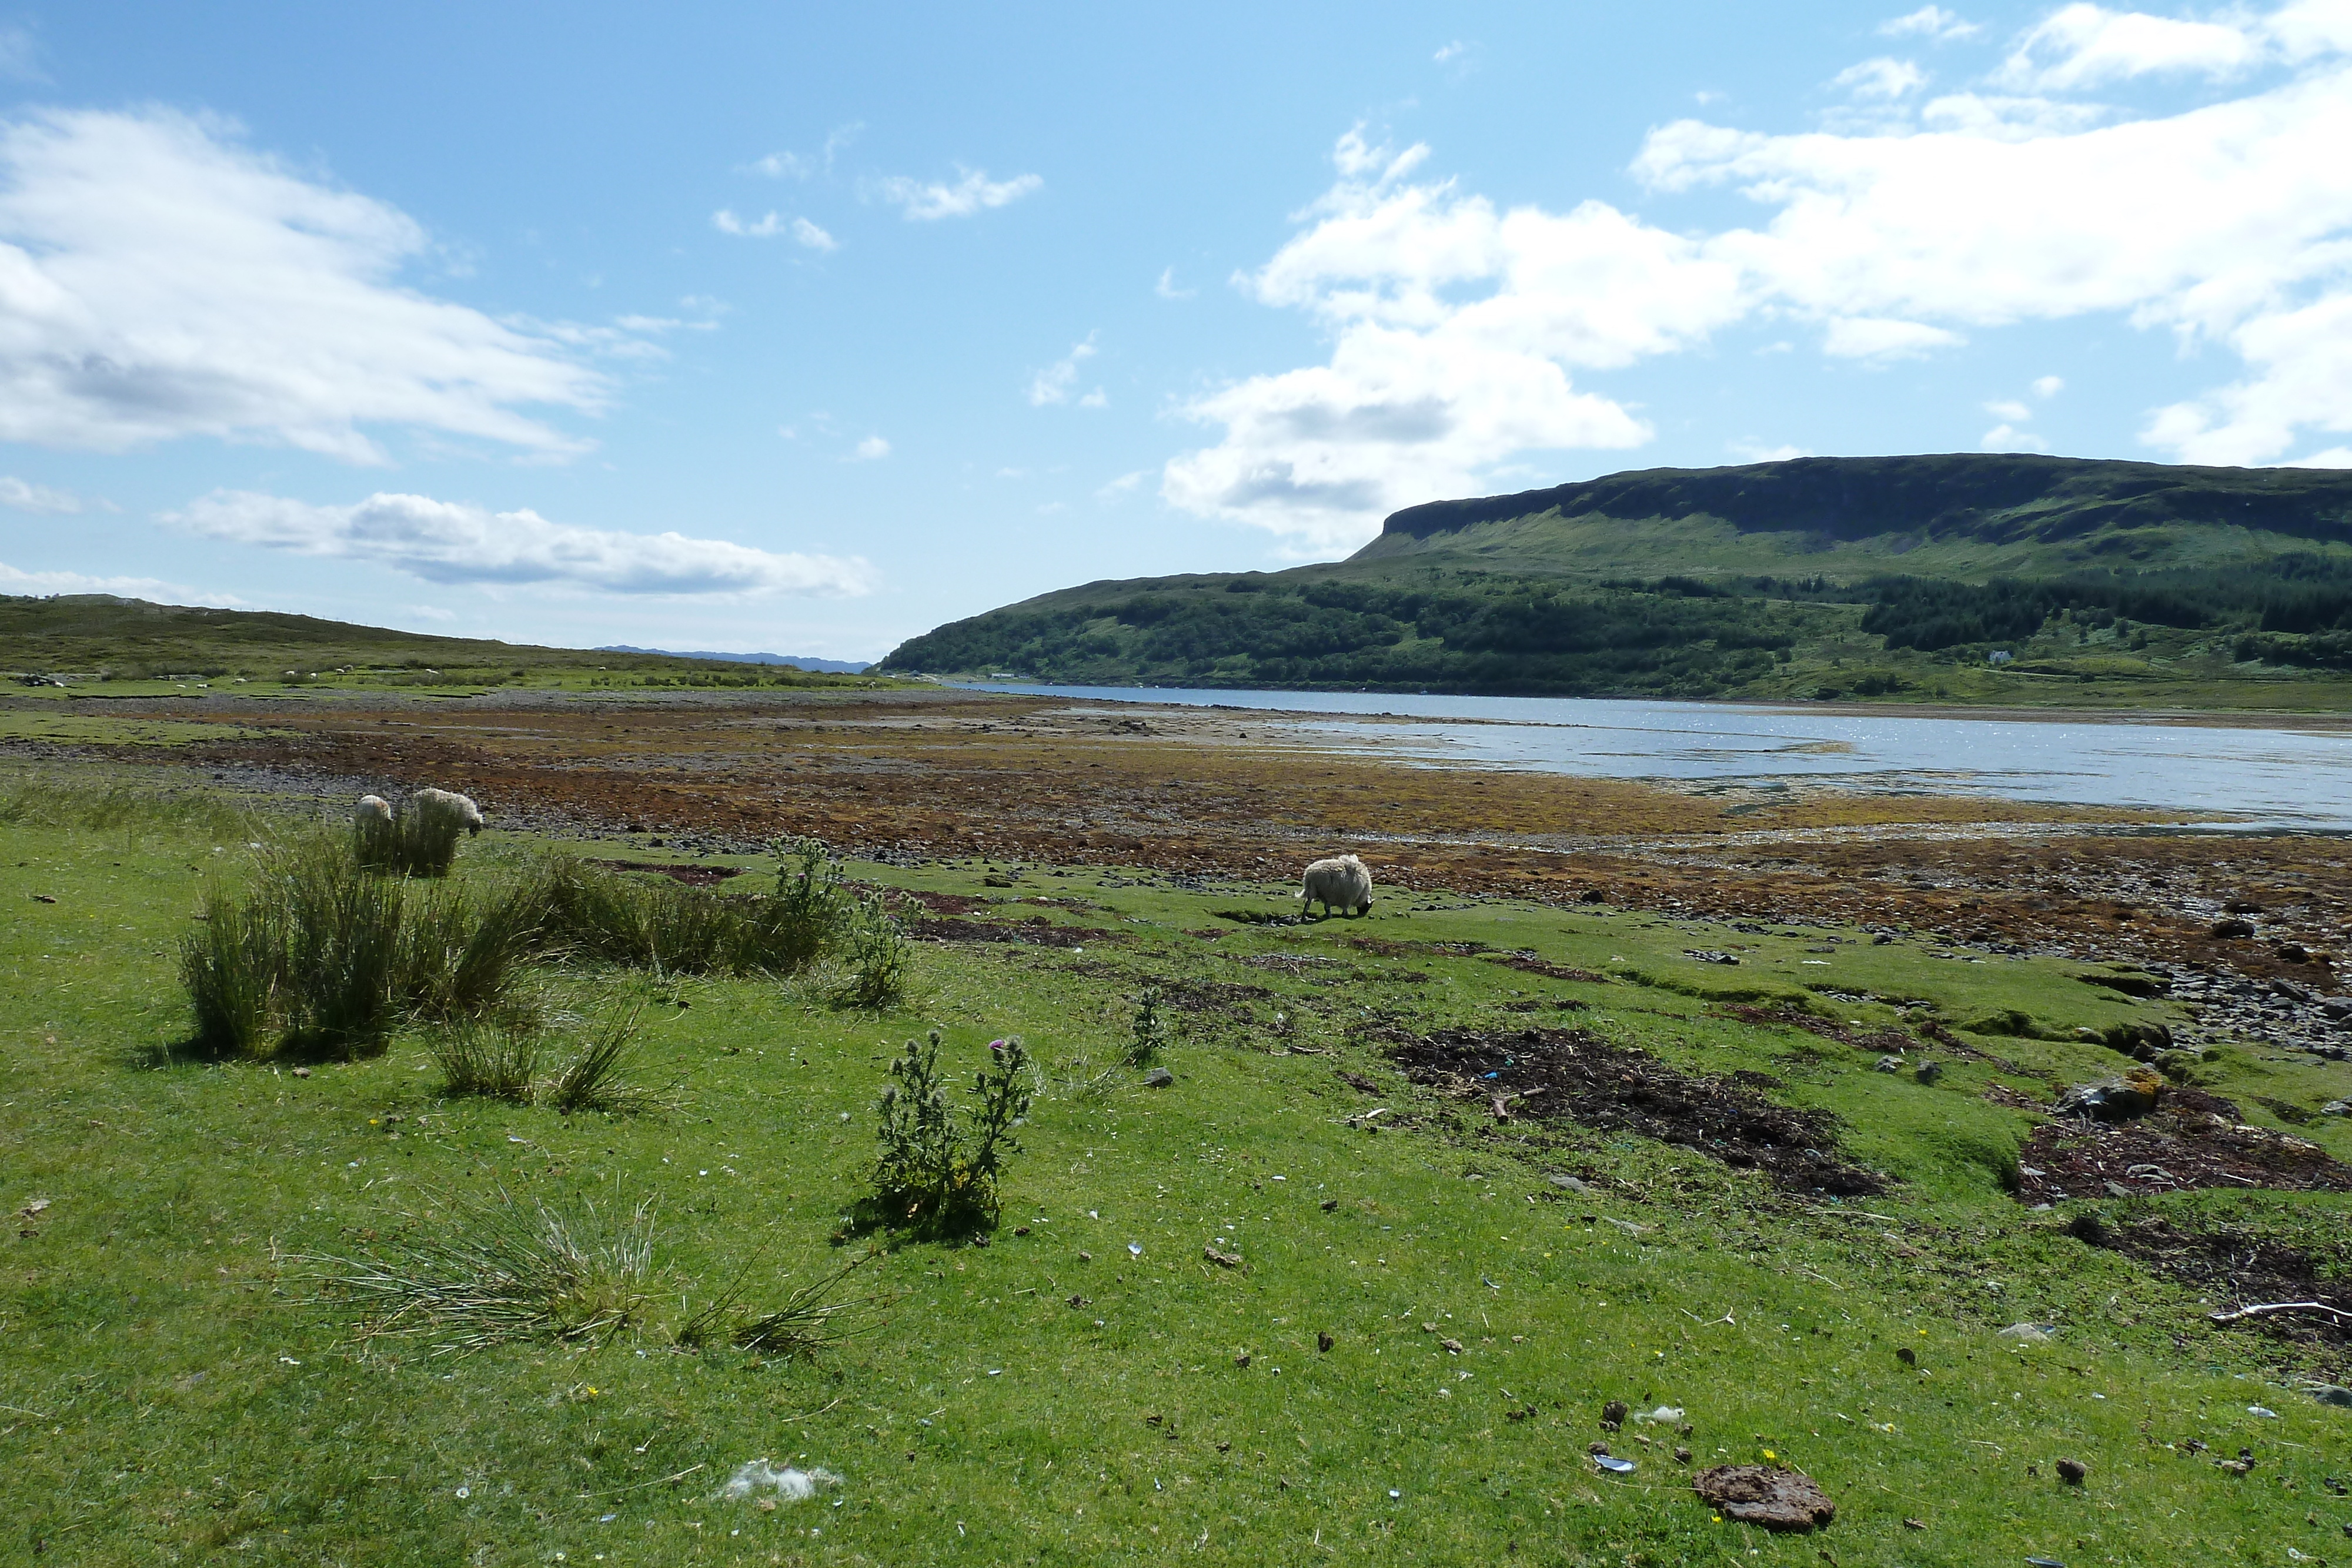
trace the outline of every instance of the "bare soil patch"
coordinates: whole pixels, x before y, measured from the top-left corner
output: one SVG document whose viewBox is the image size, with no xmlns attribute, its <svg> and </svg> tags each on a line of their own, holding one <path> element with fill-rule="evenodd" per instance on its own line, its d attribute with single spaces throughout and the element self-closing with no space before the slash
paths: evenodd
<svg viewBox="0 0 2352 1568">
<path fill-rule="evenodd" d="M 2208 1293 L 2217 1307 L 2275 1301 L 2315 1301 L 2352 1315 L 2352 1281 L 2346 1279 L 2347 1259 L 2316 1256 L 2310 1250 L 2228 1225 L 2199 1229 L 2165 1216 L 2147 1216 L 2124 1222 L 2079 1228 L 2075 1233 L 2087 1242 L 2128 1257 L 2180 1283 Z M 2275 1340 L 2308 1346 L 2340 1347 L 2352 1343 L 2352 1321 L 2309 1312 L 2269 1314 L 2238 1321 L 2237 1327 Z"/>
<path fill-rule="evenodd" d="M 2034 1130 L 2021 1150 L 2018 1198 L 2027 1204 L 2134 1196 L 2203 1187 L 2252 1187 L 2293 1191 L 2352 1191 L 2352 1166 L 2336 1161 L 2323 1148 L 2285 1134 L 2242 1124 L 2237 1106 L 2198 1091 L 2182 1089 L 2168 1092 L 2156 1113 L 2134 1121 L 2114 1124 L 2053 1120 Z"/>
<path fill-rule="evenodd" d="M 1026 922 L 982 922 L 954 918 L 922 919 L 916 922 L 911 929 L 917 937 L 947 942 L 990 943 L 1062 948 L 1075 948 L 1125 940 L 1123 934 L 1100 929 L 1059 925 L 1036 916 Z"/>
<path fill-rule="evenodd" d="M 1731 1080 L 1685 1074 L 1644 1052 L 1613 1045 L 1585 1030 L 1532 1029 L 1502 1034 L 1454 1029 L 1407 1040 L 1390 1052 L 1413 1082 L 1499 1109 L 1498 1117 L 1570 1121 L 1601 1130 L 1628 1132 L 1697 1151 L 1736 1168 L 1759 1170 L 1787 1190 L 1838 1196 L 1871 1195 L 1886 1190 L 1886 1177 L 1844 1160 L 1836 1152 L 1836 1120 L 1823 1113 L 1789 1109 Z"/>
<path fill-rule="evenodd" d="M 603 859 L 592 862 L 614 870 L 660 874 L 689 886 L 704 887 L 712 886 L 743 873 L 743 868 L 733 866 L 658 862 L 615 859 Z"/>
</svg>

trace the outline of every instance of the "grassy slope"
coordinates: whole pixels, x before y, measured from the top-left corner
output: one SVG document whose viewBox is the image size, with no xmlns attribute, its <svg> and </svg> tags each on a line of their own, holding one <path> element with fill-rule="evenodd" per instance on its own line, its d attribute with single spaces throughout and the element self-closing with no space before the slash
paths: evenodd
<svg viewBox="0 0 2352 1568">
<path fill-rule="evenodd" d="M 2326 1555 L 2352 1506 L 2325 1494 L 2352 1421 L 2265 1378 L 2245 1342 L 2208 1330 L 2196 1303 L 2002 1196 L 2021 1120 L 1978 1097 L 1987 1071 L 1959 1063 L 1934 1088 L 1885 1075 L 1814 1037 L 1714 1019 L 1699 991 L 1791 991 L 1810 977 L 1934 1001 L 1952 1019 L 2015 1005 L 2053 1028 L 2159 1013 L 2033 961 L 1935 961 L 1917 948 L 1826 945 L 1598 912 L 1425 903 L 1302 932 L 1236 930 L 1213 945 L 1181 934 L 1248 895 L 1040 877 L 1033 885 L 1103 906 L 1063 917 L 1129 934 L 1081 954 L 926 947 L 915 1001 L 889 1019 L 834 1013 L 772 984 L 688 982 L 650 1031 L 648 1075 L 680 1077 L 686 1110 L 625 1121 L 435 1100 L 416 1046 L 300 1080 L 262 1068 L 152 1065 L 181 1024 L 167 953 L 205 877 L 236 866 L 235 835 L 184 822 L 173 833 L 0 829 L 0 1122 L 9 1208 L 51 1200 L 0 1239 L 0 1444 L 14 1499 L 0 1558 L 161 1562 L 234 1544 L 249 1562 L 829 1562 L 1418 1561 L 1738 1561 L 1982 1564 L 2037 1552 L 2080 1563 Z M 1194 1024 L 1171 1054 L 1175 1088 L 1040 1099 L 993 1248 L 905 1247 L 875 1269 L 898 1301 L 880 1332 L 808 1364 L 673 1352 L 654 1335 L 591 1352 L 519 1346 L 453 1361 L 360 1359 L 283 1257 L 337 1248 L 449 1190 L 660 1197 L 669 1255 L 684 1278 L 748 1272 L 755 1297 L 822 1262 L 870 1146 L 871 1110 L 891 1042 L 936 1023 L 966 1064 L 993 1033 L 1024 1032 L 1055 1081 L 1109 1062 L 1143 974 L 1265 985 L 1249 1023 Z M 1764 1070 L 1847 1120 L 1849 1149 L 1905 1178 L 1895 1196 L 1817 1209 L 1691 1155 L 1632 1139 L 1497 1132 L 1418 1100 L 1347 1027 L 1369 1006 L 1404 1024 L 1522 1022 L 1499 1006 L 1529 997 L 1591 1002 L 1574 1020 L 1703 1071 Z M 1710 1520 L 1663 1449 L 1615 1439 L 1642 1467 L 1626 1481 L 1601 1477 L 1581 1456 L 1607 1398 L 1685 1406 L 1701 1461 L 1775 1452 L 1817 1476 L 1842 1505 L 1828 1536 L 1782 1542 Z M 1673 984 L 1560 985 L 1468 958 L 1378 958 L 1339 945 L 1352 936 L 1484 942 Z M 847 1477 L 837 1495 L 770 1513 L 708 1501 L 718 1478 L 757 1455 L 825 1465 Z M 2322 1071 L 2231 1052 L 2217 1087 L 2315 1098 Z M 1368 977 L 1338 989 L 1233 963 L 1249 951 L 1342 956 Z M 2092 1047 L 2002 1039 L 1992 1048 L 2069 1079 L 2116 1065 Z M 1344 1124 L 1373 1103 L 1427 1113 L 1421 1126 L 1374 1136 Z M 1277 1010 L 1334 1056 L 1265 1055 Z M 2190 1437 L 2263 1459 L 2240 1479 L 2175 1447 Z M 871 874 L 973 893 L 978 866 Z M 2055 1346 L 2021 1349 L 1992 1331 L 2020 1319 L 2060 1324 Z M 2241 1207 L 2319 1218 L 2347 1204 L 2248 1196 Z M 1753 945 L 1738 972 L 1691 964 L 1683 947 Z M 2060 1453 L 2093 1467 L 2084 1491 L 2050 1479 Z M 1563 1195 L 1541 1176 L 1580 1171 L 1606 1196 Z M 1221 1237 L 1249 1261 L 1231 1273 L 1200 1258 Z M 495 836 L 473 848 L 475 872 L 520 851 Z M 1337 1082 L 1335 1065 L 1377 1079 L 1377 1103 Z M 615 982 L 580 974 L 560 983 L 581 1002 Z"/>
<path fill-rule="evenodd" d="M 218 675 L 274 688 L 290 673 L 306 685 L 313 681 L 467 688 L 521 683 L 598 684 L 598 678 L 698 680 L 728 685 L 856 685 L 862 677 L 811 674 L 787 668 L 435 636 L 281 613 L 170 606 L 100 595 L 35 597 L 0 595 L 0 671 L 110 674 L 109 695 L 170 695 L 172 675 Z"/>
</svg>

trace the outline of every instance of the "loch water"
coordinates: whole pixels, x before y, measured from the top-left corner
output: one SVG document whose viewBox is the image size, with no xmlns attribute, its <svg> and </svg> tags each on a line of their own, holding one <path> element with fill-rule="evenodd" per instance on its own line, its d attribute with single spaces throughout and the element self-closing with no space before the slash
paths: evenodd
<svg viewBox="0 0 2352 1568">
<path fill-rule="evenodd" d="M 2213 827 L 2352 832 L 2352 731 L 2274 720 L 2275 727 L 2116 714 L 2047 717 L 1888 715 L 1823 706 L 1360 693 L 983 684 L 974 689 L 1154 705 L 1262 712 L 1287 743 L 1389 756 L 1402 763 L 1500 768 L 1619 779 L 1717 782 L 1766 789 L 1808 781 L 1856 790 L 1990 797 L 2020 801 L 2142 808 L 2213 820 Z"/>
</svg>

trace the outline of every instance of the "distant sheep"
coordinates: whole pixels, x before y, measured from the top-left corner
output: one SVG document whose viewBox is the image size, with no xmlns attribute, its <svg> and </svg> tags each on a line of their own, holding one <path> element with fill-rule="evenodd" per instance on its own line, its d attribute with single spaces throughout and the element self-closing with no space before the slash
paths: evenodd
<svg viewBox="0 0 2352 1568">
<path fill-rule="evenodd" d="M 1368 913 L 1372 904 L 1371 880 L 1368 869 L 1355 854 L 1348 854 L 1317 861 L 1306 868 L 1300 897 L 1302 915 L 1315 903 L 1321 903 L 1326 915 L 1335 908 L 1353 917 Z"/>
<path fill-rule="evenodd" d="M 469 835 L 478 834 L 485 826 L 485 818 L 476 802 L 465 795 L 428 787 L 413 792 L 403 804 L 402 815 L 417 822 L 419 830 L 446 832 L 453 840 L 460 830 Z"/>
</svg>

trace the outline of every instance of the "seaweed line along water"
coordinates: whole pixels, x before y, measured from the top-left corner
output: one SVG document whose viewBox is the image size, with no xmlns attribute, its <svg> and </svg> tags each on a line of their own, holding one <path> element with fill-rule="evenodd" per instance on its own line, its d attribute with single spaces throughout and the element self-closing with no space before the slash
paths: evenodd
<svg viewBox="0 0 2352 1568">
<path fill-rule="evenodd" d="M 1294 737 L 1413 764 L 1489 767 L 1586 777 L 1766 786 L 1801 780 L 1865 791 L 1980 796 L 2027 802 L 2152 809 L 2254 828 L 2352 832 L 2352 732 L 2182 722 L 2176 717 L 2034 718 L 1912 716 L 1689 702 L 1132 687 L 1050 686 L 993 682 L 979 689 L 1185 707 L 1219 706 L 1268 712 Z"/>
</svg>

